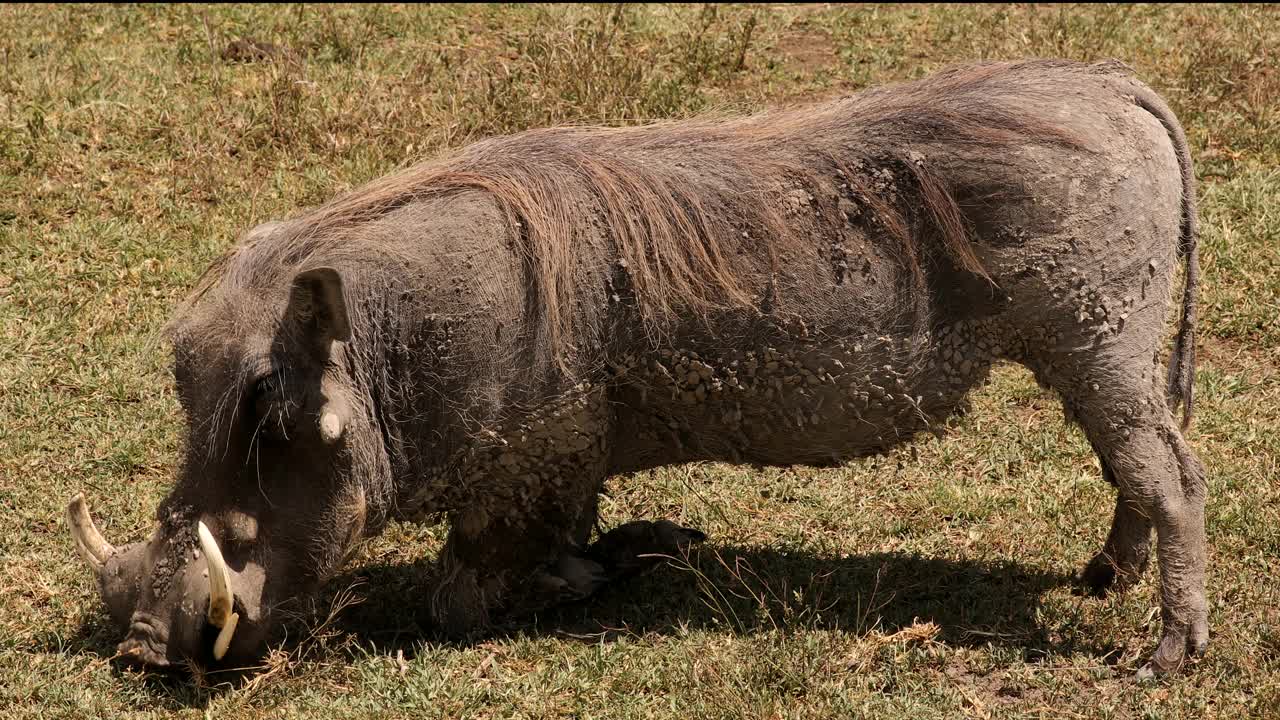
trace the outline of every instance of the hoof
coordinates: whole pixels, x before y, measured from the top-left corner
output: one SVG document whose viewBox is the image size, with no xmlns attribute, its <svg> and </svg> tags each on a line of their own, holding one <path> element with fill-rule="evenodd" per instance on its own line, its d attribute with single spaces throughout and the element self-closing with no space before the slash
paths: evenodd
<svg viewBox="0 0 1280 720">
<path fill-rule="evenodd" d="M 557 602 L 569 602 L 585 598 L 593 594 L 608 582 L 608 575 L 600 564 L 590 559 L 574 554 L 564 554 L 557 562 L 552 571 L 553 577 L 559 581 Z"/>
<path fill-rule="evenodd" d="M 1183 629 L 1166 630 L 1156 651 L 1149 662 L 1137 671 L 1136 679 L 1141 682 L 1153 682 L 1158 678 L 1178 672 L 1190 661 L 1204 655 L 1208 646 L 1208 631 L 1207 622 L 1200 620 Z"/>
<path fill-rule="evenodd" d="M 612 580 L 633 576 L 653 567 L 667 557 L 680 557 L 695 545 L 705 541 L 707 535 L 695 529 L 680 526 L 667 520 L 654 521 L 634 521 L 620 526 L 606 533 L 587 549 L 587 555 L 604 567 Z"/>
<path fill-rule="evenodd" d="M 1100 554 L 1092 559 L 1080 573 L 1079 580 L 1086 594 L 1095 597 L 1104 597 L 1112 588 L 1115 583 L 1117 575 L 1115 567 L 1104 555 Z"/>
<path fill-rule="evenodd" d="M 1094 597 L 1103 597 L 1111 593 L 1124 593 L 1137 583 L 1146 568 L 1145 562 L 1136 567 L 1126 568 L 1118 566 L 1115 560 L 1105 553 L 1099 553 L 1085 566 L 1078 576 L 1078 580 L 1085 593 Z"/>
</svg>

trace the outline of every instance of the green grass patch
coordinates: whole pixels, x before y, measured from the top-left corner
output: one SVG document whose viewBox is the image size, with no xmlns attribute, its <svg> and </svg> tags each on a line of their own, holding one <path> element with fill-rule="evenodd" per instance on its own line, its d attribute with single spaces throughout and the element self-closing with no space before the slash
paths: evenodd
<svg viewBox="0 0 1280 720">
<path fill-rule="evenodd" d="M 0 715 L 7 717 L 797 717 L 1264 717 L 1280 708 L 1280 337 L 1280 11 L 1268 6 L 288 6 L 8 6 L 0 13 L 0 205 Z M 1159 632 L 1154 572 L 1126 596 L 1098 601 L 1076 595 L 1070 577 L 1103 542 L 1114 502 L 1086 442 L 1024 371 L 1003 366 L 948 436 L 833 469 L 748 469 L 717 465 L 678 467 L 611 480 L 604 521 L 663 516 L 705 529 L 713 540 L 697 554 L 590 603 L 506 626 L 484 641 L 454 645 L 433 640 L 412 608 L 443 530 L 398 524 L 367 546 L 321 599 L 322 611 L 270 658 L 270 670 L 241 686 L 115 671 L 108 661 L 117 639 L 61 522 L 63 503 L 77 489 L 91 493 L 105 533 L 119 540 L 142 537 L 177 465 L 180 430 L 161 327 L 196 276 L 249 225 L 323 202 L 339 191 L 475 138 L 555 123 L 633 123 L 837 95 L 975 58 L 1122 58 L 1168 98 L 1188 129 L 1201 181 L 1203 280 L 1198 420 L 1191 439 L 1210 471 L 1212 649 L 1206 660 L 1151 688 L 1129 678 Z M 222 50 L 242 36 L 278 45 L 274 59 L 230 63 Z"/>
</svg>

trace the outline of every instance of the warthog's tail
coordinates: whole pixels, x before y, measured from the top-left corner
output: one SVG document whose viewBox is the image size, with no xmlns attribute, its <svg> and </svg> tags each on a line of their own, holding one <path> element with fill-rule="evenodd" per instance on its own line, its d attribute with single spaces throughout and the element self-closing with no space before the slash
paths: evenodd
<svg viewBox="0 0 1280 720">
<path fill-rule="evenodd" d="M 1197 242 L 1198 228 L 1195 179 L 1188 145 L 1184 131 L 1173 112 L 1159 95 L 1139 82 L 1125 89 L 1132 90 L 1135 104 L 1152 114 L 1165 128 L 1173 145 L 1181 173 L 1182 187 L 1182 215 L 1178 256 L 1186 263 L 1180 322 L 1168 366 L 1167 395 L 1172 410 L 1181 404 L 1183 412 L 1182 428 L 1186 429 L 1191 423 L 1193 408 L 1193 391 L 1195 371 L 1195 314 L 1200 272 L 1199 268 Z"/>
</svg>

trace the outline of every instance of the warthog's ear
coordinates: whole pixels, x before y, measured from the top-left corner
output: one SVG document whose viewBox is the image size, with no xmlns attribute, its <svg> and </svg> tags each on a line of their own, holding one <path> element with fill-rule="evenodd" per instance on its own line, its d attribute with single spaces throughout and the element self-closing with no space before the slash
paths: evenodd
<svg viewBox="0 0 1280 720">
<path fill-rule="evenodd" d="M 343 282 L 337 270 L 326 266 L 298 273 L 294 278 L 289 301 L 289 313 L 299 322 L 303 324 L 304 331 L 318 343 L 320 349 L 327 353 L 331 341 L 347 341 L 350 337 L 350 324 L 343 292 Z"/>
</svg>

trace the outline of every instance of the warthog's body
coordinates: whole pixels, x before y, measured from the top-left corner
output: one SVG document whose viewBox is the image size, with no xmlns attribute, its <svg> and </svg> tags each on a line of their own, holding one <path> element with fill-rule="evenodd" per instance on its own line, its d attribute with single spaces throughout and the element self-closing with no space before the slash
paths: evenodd
<svg viewBox="0 0 1280 720">
<path fill-rule="evenodd" d="M 134 608 L 134 629 L 122 647 L 153 663 L 201 649 L 156 641 L 155 625 L 201 624 L 199 592 L 170 579 L 189 562 L 194 520 L 204 518 L 224 546 L 244 618 L 232 653 L 252 654 L 275 619 L 266 608 L 317 587 L 360 536 L 378 532 L 390 517 L 447 516 L 452 523 L 441 586 L 425 598 L 446 627 L 461 631 L 484 623 L 492 611 L 589 593 L 637 549 L 674 547 L 693 538 L 668 524 L 634 525 L 586 551 L 601 483 L 611 474 L 697 459 L 768 464 L 827 464 L 883 450 L 922 431 L 937 431 L 998 359 L 1021 362 L 1061 395 L 1099 453 L 1105 474 L 1120 490 L 1113 533 L 1085 575 L 1096 588 L 1132 581 L 1146 564 L 1151 527 L 1159 532 L 1165 631 L 1154 669 L 1165 670 L 1205 644 L 1203 475 L 1169 410 L 1159 352 L 1177 259 L 1187 257 L 1189 282 L 1168 391 L 1190 403 L 1195 209 L 1185 139 L 1163 101 L 1116 64 L 1035 63 L 977 65 L 821 106 L 751 118 L 612 130 L 548 130 L 488 141 L 448 160 L 387 178 L 298 219 L 259 227 L 218 265 L 174 325 L 178 384 L 192 431 L 186 464 L 141 567 L 141 599 L 113 603 Z"/>
</svg>

